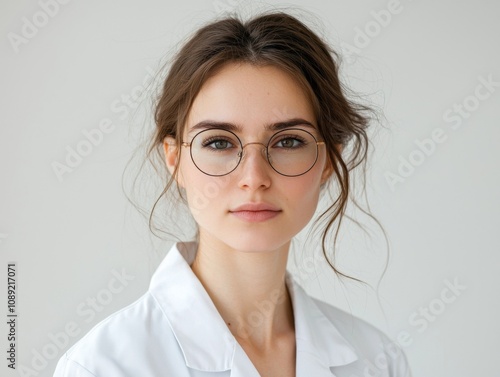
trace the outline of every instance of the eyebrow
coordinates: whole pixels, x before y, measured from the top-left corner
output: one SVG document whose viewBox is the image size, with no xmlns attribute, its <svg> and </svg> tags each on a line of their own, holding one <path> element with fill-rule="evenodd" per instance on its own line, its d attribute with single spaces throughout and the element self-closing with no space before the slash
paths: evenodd
<svg viewBox="0 0 500 377">
<path fill-rule="evenodd" d="M 187 134 L 194 132 L 192 131 L 207 129 L 214 129 L 212 128 L 222 129 L 234 132 L 243 132 L 243 127 L 239 125 L 227 122 L 221 122 L 209 120 L 205 120 L 198 123 L 191 127 Z M 298 118 L 294 118 L 288 120 L 267 124 L 263 127 L 267 131 L 277 131 L 285 129 L 299 125 L 308 127 L 313 129 L 317 129 L 312 123 L 304 119 Z"/>
</svg>

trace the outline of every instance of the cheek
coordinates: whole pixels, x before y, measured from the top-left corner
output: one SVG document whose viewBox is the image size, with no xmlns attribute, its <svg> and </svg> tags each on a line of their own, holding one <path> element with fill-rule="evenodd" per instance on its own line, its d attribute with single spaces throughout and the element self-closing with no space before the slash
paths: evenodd
<svg viewBox="0 0 500 377">
<path fill-rule="evenodd" d="M 289 200 L 294 201 L 299 204 L 298 212 L 305 216 L 312 216 L 314 213 L 318 204 L 320 192 L 321 174 L 322 170 L 320 169 L 321 164 L 319 164 L 310 171 L 301 177 L 294 177 L 295 181 L 291 181 L 286 185 L 289 198 Z"/>
<path fill-rule="evenodd" d="M 227 185 L 227 178 L 223 177 L 212 177 L 205 174 L 198 170 L 190 160 L 184 161 L 181 171 L 183 176 L 188 205 L 193 216 L 197 223 L 204 223 L 210 220 L 217 211 L 224 210 L 227 205 L 221 201 L 225 197 L 224 193 Z"/>
<path fill-rule="evenodd" d="M 291 180 L 285 183 L 282 187 L 286 188 L 283 192 L 283 197 L 287 198 L 288 205 L 296 208 L 297 213 L 304 215 L 310 215 L 314 212 L 318 203 L 319 195 L 319 180 L 315 175 L 311 174 L 309 177 L 308 173 L 306 176 L 291 178 Z"/>
</svg>

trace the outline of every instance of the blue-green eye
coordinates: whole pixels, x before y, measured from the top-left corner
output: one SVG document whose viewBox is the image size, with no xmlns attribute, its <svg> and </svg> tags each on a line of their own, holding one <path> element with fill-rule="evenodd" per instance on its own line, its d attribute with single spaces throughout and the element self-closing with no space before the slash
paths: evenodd
<svg viewBox="0 0 500 377">
<path fill-rule="evenodd" d="M 231 141 L 218 136 L 214 137 L 210 137 L 205 140 L 201 143 L 202 147 L 205 148 L 215 150 L 226 150 L 231 148 L 235 146 L 231 143 Z"/>
<path fill-rule="evenodd" d="M 295 149 L 303 147 L 306 143 L 305 142 L 301 137 L 295 136 L 284 136 L 273 145 L 279 148 L 291 149 Z"/>
</svg>

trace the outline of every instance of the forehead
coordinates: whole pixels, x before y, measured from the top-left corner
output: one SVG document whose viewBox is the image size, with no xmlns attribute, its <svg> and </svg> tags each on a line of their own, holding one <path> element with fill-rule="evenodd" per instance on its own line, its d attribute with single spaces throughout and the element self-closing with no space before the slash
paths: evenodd
<svg viewBox="0 0 500 377">
<path fill-rule="evenodd" d="M 281 123 L 296 119 L 302 119 L 314 125 L 315 119 L 312 105 L 307 94 L 300 84 L 288 73 L 274 66 L 256 66 L 245 63 L 231 63 L 226 65 L 204 83 L 194 101 L 187 118 L 186 127 L 187 134 L 194 132 L 193 127 L 201 122 L 216 122 L 233 124 L 239 127 L 238 132 L 251 133 L 273 130 L 268 126 L 277 123 Z"/>
</svg>

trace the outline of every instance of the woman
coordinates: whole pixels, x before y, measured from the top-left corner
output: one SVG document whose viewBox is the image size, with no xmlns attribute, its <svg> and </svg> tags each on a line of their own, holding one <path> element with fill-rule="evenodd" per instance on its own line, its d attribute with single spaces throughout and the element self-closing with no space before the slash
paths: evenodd
<svg viewBox="0 0 500 377">
<path fill-rule="evenodd" d="M 347 100 L 338 79 L 336 64 L 328 47 L 309 29 L 294 17 L 283 13 L 259 15 L 246 23 L 232 17 L 211 23 L 199 30 L 182 48 L 171 67 L 157 105 L 155 117 L 157 127 L 152 146 L 162 148 L 170 178 L 164 193 L 173 185 L 185 196 L 198 230 L 195 241 L 175 243 L 153 276 L 148 292 L 134 303 L 105 319 L 69 350 L 58 363 L 55 376 L 241 376 L 339 376 L 411 376 L 403 352 L 381 332 L 363 321 L 328 304 L 308 296 L 286 269 L 291 239 L 309 223 L 315 213 L 322 190 L 333 180 L 339 187 L 338 199 L 324 215 L 331 215 L 321 240 L 324 253 L 328 230 L 344 211 L 349 193 L 349 172 L 366 158 L 366 109 Z M 344 162 L 343 149 L 352 138 L 354 143 L 350 160 Z"/>
</svg>

